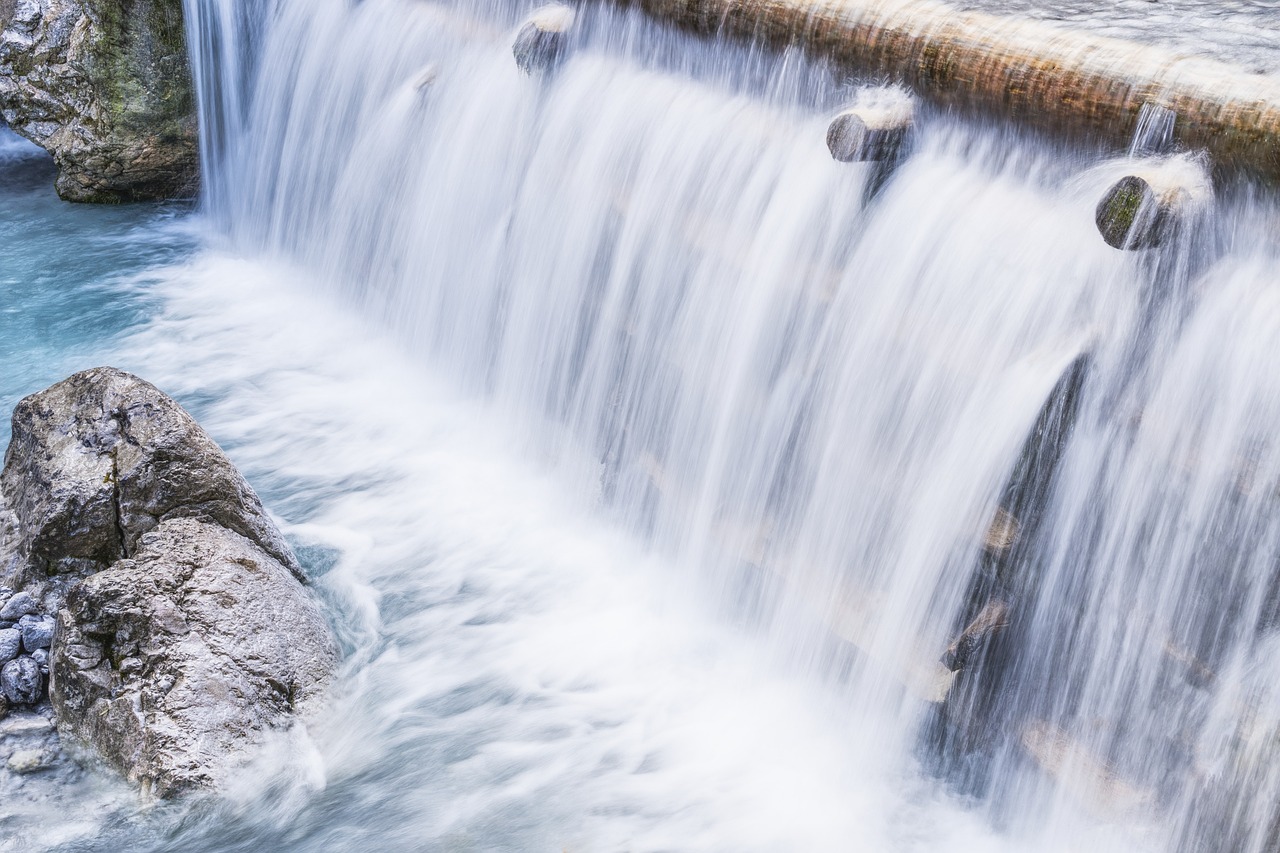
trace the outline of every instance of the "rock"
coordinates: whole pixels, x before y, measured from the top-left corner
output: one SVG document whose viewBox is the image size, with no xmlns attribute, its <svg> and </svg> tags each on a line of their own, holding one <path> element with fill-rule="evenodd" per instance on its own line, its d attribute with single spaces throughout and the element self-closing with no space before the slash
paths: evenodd
<svg viewBox="0 0 1280 853">
<path fill-rule="evenodd" d="M 849 108 L 840 113 L 829 124 L 826 141 L 832 157 L 841 162 L 896 161 L 913 126 L 913 111 L 909 100 Z"/>
<path fill-rule="evenodd" d="M 22 645 L 25 651 L 30 654 L 38 650 L 44 650 L 50 647 L 54 633 L 55 621 L 53 617 L 45 615 L 46 616 L 24 616 L 19 622 Z"/>
<path fill-rule="evenodd" d="M 11 597 L 0 611 L 0 618 L 9 621 L 15 621 L 24 616 L 36 613 L 39 609 L 39 604 L 35 597 L 28 592 L 22 591 Z"/>
<path fill-rule="evenodd" d="M 530 75 L 548 70 L 556 66 L 562 60 L 576 15 L 572 8 L 558 3 L 536 10 L 526 21 L 519 31 L 513 45 L 513 53 L 518 67 L 526 74 Z"/>
<path fill-rule="evenodd" d="M 14 130 L 50 151 L 58 167 L 57 190 L 63 198 L 74 201 L 119 202 L 194 196 L 198 179 L 197 120 L 186 46 L 181 0 L 0 0 L 0 114 Z"/>
<path fill-rule="evenodd" d="M 18 403 L 0 484 L 0 561 L 11 567 L 0 581 L 24 590 L 9 601 L 33 612 L 38 602 L 59 607 L 56 619 L 24 612 L 16 631 L 31 654 L 9 662 L 0 674 L 4 694 L 16 705 L 38 701 L 46 672 L 59 735 L 88 747 L 147 792 L 163 797 L 228 781 L 243 756 L 273 731 L 288 728 L 320 696 L 339 658 L 335 641 L 293 555 L 250 487 L 209 436 L 171 399 L 143 380 L 108 367 L 83 372 Z"/>
<path fill-rule="evenodd" d="M 18 657 L 21 650 L 21 632 L 15 628 L 0 629 L 0 664 L 6 663 Z"/>
<path fill-rule="evenodd" d="M 244 536 L 203 520 L 173 517 L 142 537 L 139 552 L 74 587 L 58 617 L 59 627 L 51 658 L 51 697 L 62 735 L 88 744 L 129 779 L 161 798 L 224 782 L 234 769 L 236 756 L 270 732 L 290 725 L 296 712 L 320 694 L 337 661 L 337 651 L 319 606 L 283 564 Z"/>
<path fill-rule="evenodd" d="M 0 741 L 7 741 L 13 739 L 25 739 L 45 735 L 53 731 L 54 727 L 50 720 L 41 714 L 29 712 L 15 712 L 0 722 Z"/>
<path fill-rule="evenodd" d="M 14 752 L 7 761 L 7 769 L 11 772 L 18 774 L 25 774 L 35 772 L 50 766 L 45 751 L 41 749 L 25 749 Z"/>
<path fill-rule="evenodd" d="M 300 567 L 253 490 L 204 430 L 173 400 L 146 381 L 111 367 L 85 371 L 19 402 L 12 417 L 12 437 L 0 479 L 0 490 L 14 518 L 13 544 L 20 556 L 17 587 L 60 574 L 85 575 L 136 553 L 142 535 L 167 519 L 186 517 L 204 519 L 244 535 L 302 579 Z"/>
<path fill-rule="evenodd" d="M 1174 159 L 1165 163 L 1143 166 L 1111 185 L 1095 209 L 1095 223 L 1105 242 L 1115 249 L 1138 250 L 1156 248 L 1164 244 L 1174 232 L 1175 228 L 1208 205 L 1212 192 L 1203 173 L 1184 161 Z"/>
<path fill-rule="evenodd" d="M 1017 518 L 1003 508 L 998 508 L 992 520 L 983 539 L 983 548 L 991 554 L 1000 555 L 1007 553 L 1019 539 L 1020 527 Z"/>
<path fill-rule="evenodd" d="M 28 656 L 20 656 L 4 665 L 0 672 L 0 692 L 12 705 L 36 704 L 42 697 L 43 680 L 37 663 Z"/>
<path fill-rule="evenodd" d="M 949 646 L 942 656 L 941 663 L 949 670 L 953 672 L 966 668 L 970 662 L 994 636 L 1008 626 L 1010 618 L 1009 606 L 1006 602 L 994 599 L 987 602 L 981 610 Z"/>
</svg>

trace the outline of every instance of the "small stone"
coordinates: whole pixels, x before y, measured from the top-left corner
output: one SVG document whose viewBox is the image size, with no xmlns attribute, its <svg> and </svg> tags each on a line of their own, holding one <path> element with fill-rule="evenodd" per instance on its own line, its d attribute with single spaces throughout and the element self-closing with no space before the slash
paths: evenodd
<svg viewBox="0 0 1280 853">
<path fill-rule="evenodd" d="M 40 648 L 31 652 L 31 657 L 37 664 L 43 674 L 47 675 L 49 671 L 48 663 L 50 651 L 45 648 Z"/>
<path fill-rule="evenodd" d="M 42 677 L 38 664 L 29 656 L 22 656 L 5 664 L 0 671 L 0 693 L 14 705 L 34 704 L 41 699 Z"/>
<path fill-rule="evenodd" d="M 55 625 L 54 617 L 48 615 L 34 616 L 28 615 L 19 620 L 18 626 L 21 633 L 22 645 L 29 654 L 39 649 L 47 649 L 51 646 Z"/>
<path fill-rule="evenodd" d="M 17 620 L 22 616 L 37 613 L 39 608 L 37 600 L 29 593 L 24 591 L 18 593 L 10 598 L 0 611 L 0 620 Z"/>
<path fill-rule="evenodd" d="M 45 753 L 42 749 L 29 749 L 13 752 L 6 765 L 10 771 L 17 774 L 23 774 L 35 772 L 48 766 Z"/>
<path fill-rule="evenodd" d="M 12 660 L 20 655 L 22 636 L 20 630 L 15 628 L 0 629 L 0 666 Z"/>
</svg>

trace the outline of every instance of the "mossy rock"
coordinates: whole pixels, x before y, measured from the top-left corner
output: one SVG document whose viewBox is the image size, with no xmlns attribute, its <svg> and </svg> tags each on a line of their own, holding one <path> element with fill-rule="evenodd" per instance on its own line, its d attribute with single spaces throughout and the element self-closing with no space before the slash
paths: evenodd
<svg viewBox="0 0 1280 853">
<path fill-rule="evenodd" d="M 13 35 L 0 43 L 0 69 L 12 71 L 0 83 L 0 107 L 13 129 L 49 150 L 59 168 L 56 188 L 65 199 L 90 202 L 125 202 L 194 196 L 198 181 L 198 140 L 195 96 L 186 44 L 182 0 L 42 0 L 37 13 L 18 20 L 22 12 L 12 0 L 0 0 L 0 26 Z"/>
</svg>

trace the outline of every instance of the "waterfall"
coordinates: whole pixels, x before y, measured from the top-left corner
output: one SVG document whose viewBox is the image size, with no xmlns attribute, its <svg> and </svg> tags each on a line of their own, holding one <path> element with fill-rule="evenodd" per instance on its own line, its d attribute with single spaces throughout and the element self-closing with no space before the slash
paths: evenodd
<svg viewBox="0 0 1280 853">
<path fill-rule="evenodd" d="M 870 166 L 834 162 L 824 148 L 825 119 L 860 87 L 798 57 L 696 42 L 620 11 L 584 7 L 571 56 L 551 74 L 522 76 L 510 53 L 524 4 L 362 0 L 187 0 L 201 110 L 207 215 L 230 252 L 286 266 L 469 398 L 481 400 L 524 437 L 518 451 L 594 502 L 597 519 L 678 571 L 763 657 L 758 666 L 816 686 L 837 705 L 868 781 L 909 778 L 968 805 L 1021 849 L 1271 850 L 1277 842 L 1276 705 L 1280 464 L 1269 429 L 1280 415 L 1280 386 L 1266 366 L 1280 327 L 1268 204 L 1240 193 L 1160 250 L 1124 254 L 1097 236 L 1093 206 L 1128 164 L 926 111 L 912 155 L 872 194 Z M 953 672 L 943 659 L 954 639 L 983 615 L 1000 623 Z"/>
</svg>

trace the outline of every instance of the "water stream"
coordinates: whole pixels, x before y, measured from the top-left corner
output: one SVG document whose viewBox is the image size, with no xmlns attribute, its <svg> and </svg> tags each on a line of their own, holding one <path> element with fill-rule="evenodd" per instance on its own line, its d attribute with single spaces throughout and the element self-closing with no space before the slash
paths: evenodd
<svg viewBox="0 0 1280 853">
<path fill-rule="evenodd" d="M 1272 203 L 1237 191 L 1157 252 L 1118 253 L 1097 236 L 1093 206 L 1127 164 L 926 112 L 912 154 L 873 196 L 868 166 L 835 163 L 824 148 L 826 118 L 861 88 L 796 58 L 695 42 L 624 13 L 591 7 L 569 60 L 547 77 L 521 76 L 509 48 L 524 4 L 362 0 L 190 0 L 188 16 L 201 103 L 207 178 L 200 210 L 66 208 L 51 200 L 48 165 L 16 142 L 0 141 L 1 239 L 6 297 L 0 367 L 4 405 L 82 366 L 109 361 L 151 379 L 190 407 L 251 478 L 299 550 L 348 652 L 330 714 L 312 730 L 280 741 L 226 795 L 143 808 L 111 777 L 67 764 L 5 790 L 0 849 L 113 850 L 1027 851 L 1274 850 L 1276 711 L 1280 462 L 1267 428 L 1280 417 L 1280 383 L 1267 366 L 1280 329 Z M 957 632 L 994 606 L 1008 624 L 952 673 L 941 661 Z"/>
</svg>

